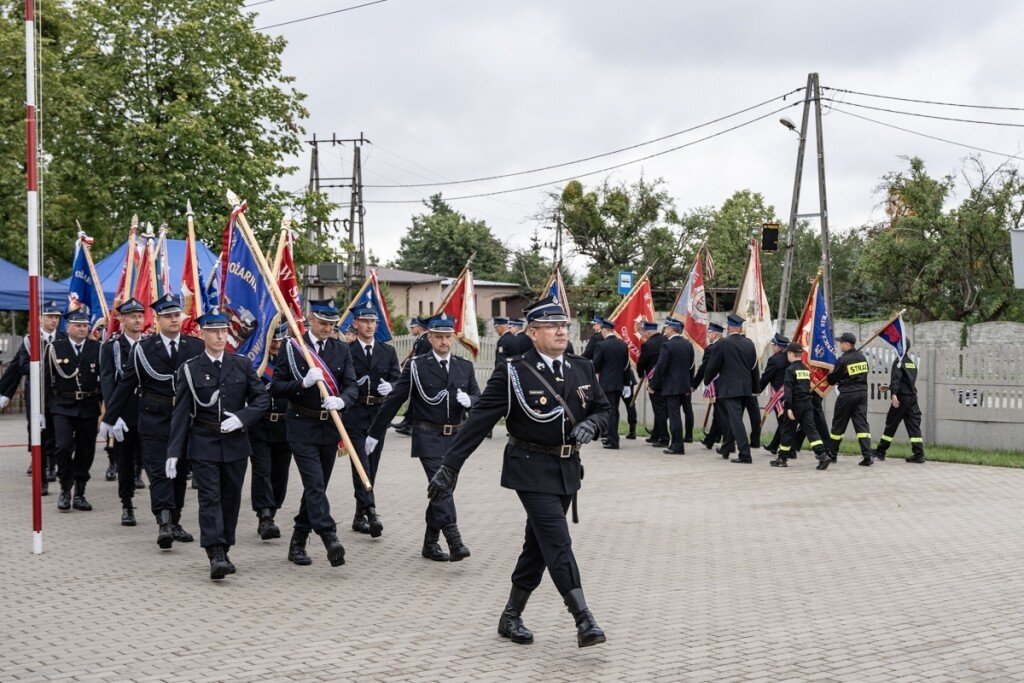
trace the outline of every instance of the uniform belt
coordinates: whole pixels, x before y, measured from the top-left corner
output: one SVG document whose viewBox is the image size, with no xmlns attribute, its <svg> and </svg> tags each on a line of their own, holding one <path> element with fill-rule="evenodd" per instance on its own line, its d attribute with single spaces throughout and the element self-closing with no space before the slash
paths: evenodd
<svg viewBox="0 0 1024 683">
<path fill-rule="evenodd" d="M 330 417 L 330 411 L 326 410 L 315 410 L 296 405 L 293 405 L 289 407 L 301 416 L 310 417 L 322 421 L 327 421 Z"/>
<path fill-rule="evenodd" d="M 220 423 L 204 421 L 204 420 L 193 419 L 192 425 L 199 428 L 215 434 L 221 434 L 221 427 Z"/>
<path fill-rule="evenodd" d="M 60 397 L 77 400 L 81 400 L 87 398 L 91 398 L 99 395 L 99 390 L 85 391 L 67 391 L 55 390 L 56 395 Z"/>
<path fill-rule="evenodd" d="M 382 405 L 386 401 L 386 397 L 371 396 L 359 397 L 359 402 L 366 405 Z"/>
<path fill-rule="evenodd" d="M 446 436 L 452 435 L 456 433 L 462 425 L 437 424 L 425 421 L 415 420 L 411 420 L 410 423 L 412 427 L 425 429 L 429 431 L 440 433 Z"/>
<path fill-rule="evenodd" d="M 562 458 L 569 458 L 574 454 L 579 452 L 579 444 L 567 444 L 555 446 L 538 444 L 526 441 L 513 436 L 509 435 L 508 440 L 509 444 L 516 446 L 527 451 L 550 455 L 558 456 Z"/>
<path fill-rule="evenodd" d="M 286 413 L 282 412 L 268 412 L 264 414 L 263 419 L 268 422 L 275 423 L 284 420 Z"/>
<path fill-rule="evenodd" d="M 170 405 L 174 405 L 174 397 L 161 395 L 156 393 L 146 393 L 144 392 L 139 395 L 140 400 L 148 400 L 157 403 L 161 403 Z"/>
</svg>

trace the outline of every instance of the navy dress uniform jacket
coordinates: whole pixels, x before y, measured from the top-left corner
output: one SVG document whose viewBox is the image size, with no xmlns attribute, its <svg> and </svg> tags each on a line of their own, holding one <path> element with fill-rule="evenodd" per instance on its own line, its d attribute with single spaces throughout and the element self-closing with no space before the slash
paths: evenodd
<svg viewBox="0 0 1024 683">
<path fill-rule="evenodd" d="M 497 339 L 495 351 L 495 365 L 505 362 L 505 360 L 518 354 L 518 345 L 517 335 L 508 330 Z"/>
<path fill-rule="evenodd" d="M 654 368 L 658 360 L 662 345 L 666 342 L 666 338 L 662 333 L 658 332 L 642 343 L 636 368 L 638 374 L 642 377 L 648 375 Z"/>
<path fill-rule="evenodd" d="M 44 377 L 46 389 L 46 410 L 49 414 L 81 418 L 94 418 L 99 416 L 101 399 L 99 361 L 100 343 L 92 338 L 84 340 L 80 354 L 76 355 L 71 340 L 65 337 L 48 346 L 46 355 L 43 360 Z M 62 375 L 74 374 L 74 378 L 66 378 Z"/>
<path fill-rule="evenodd" d="M 108 407 L 111 403 L 117 386 L 124 373 L 125 366 L 129 364 L 133 346 L 126 336 L 120 335 L 102 344 L 100 355 L 100 377 L 101 389 L 104 402 Z M 137 392 L 130 394 L 121 415 L 127 425 L 136 426 L 138 422 L 138 401 Z M 137 343 L 142 343 L 140 338 Z"/>
<path fill-rule="evenodd" d="M 581 487 L 582 467 L 579 453 L 569 438 L 574 422 L 557 412 L 561 406 L 554 396 L 526 366 L 533 366 L 553 388 L 559 390 L 577 424 L 585 419 L 592 419 L 601 434 L 606 429 L 610 407 L 597 379 L 592 363 L 580 356 L 564 354 L 563 382 L 557 382 L 548 366 L 534 349 L 497 367 L 444 458 L 444 464 L 458 471 L 496 423 L 504 416 L 509 435 L 520 441 L 549 447 L 569 446 L 564 450 L 572 452 L 567 457 L 531 451 L 526 447 L 509 442 L 504 449 L 501 486 L 518 491 L 565 495 L 574 494 Z"/>
<path fill-rule="evenodd" d="M 357 379 L 358 401 L 347 407 L 343 414 L 343 421 L 346 429 L 368 430 L 370 424 L 378 409 L 386 401 L 376 390 L 381 380 L 394 384 L 402 374 L 395 349 L 386 343 L 373 341 L 369 366 L 361 343 L 357 340 L 349 344 L 355 375 Z M 369 405 L 369 401 L 374 401 L 374 406 Z"/>
<path fill-rule="evenodd" d="M 709 386 L 713 377 L 706 379 L 706 370 L 712 359 L 714 354 L 718 352 L 720 340 L 717 342 L 709 342 L 704 351 L 701 363 L 693 379 L 692 388 L 697 389 L 702 382 Z"/>
<path fill-rule="evenodd" d="M 757 356 L 754 343 L 741 334 L 732 334 L 716 343 L 716 351 L 709 360 L 705 373 L 705 382 L 709 382 L 718 374 L 716 396 L 721 399 L 752 396 L 759 385 L 760 375 Z"/>
<path fill-rule="evenodd" d="M 29 339 L 26 335 L 11 361 L 0 378 L 0 394 L 9 398 L 13 398 L 22 379 L 28 376 L 30 365 Z M 30 395 L 27 381 L 24 393 L 24 402 L 27 416 L 30 409 Z M 53 333 L 54 342 L 67 337 L 65 333 L 58 330 Z M 41 342 L 40 350 L 41 356 L 44 360 L 47 349 L 47 343 Z"/>
<path fill-rule="evenodd" d="M 651 381 L 651 389 L 660 396 L 689 395 L 693 387 L 695 358 L 694 350 L 691 342 L 681 335 L 675 335 L 662 343 Z"/>
<path fill-rule="evenodd" d="M 631 375 L 628 347 L 622 339 L 614 336 L 609 336 L 596 345 L 593 360 L 594 371 L 598 376 L 602 391 L 606 393 L 621 392 L 626 384 L 627 371 Z"/>
<path fill-rule="evenodd" d="M 783 386 L 786 376 L 786 371 L 790 364 L 785 350 L 773 354 L 768 360 L 764 370 L 761 374 L 760 381 L 757 389 L 757 393 L 763 392 L 769 385 L 776 391 Z"/>
</svg>

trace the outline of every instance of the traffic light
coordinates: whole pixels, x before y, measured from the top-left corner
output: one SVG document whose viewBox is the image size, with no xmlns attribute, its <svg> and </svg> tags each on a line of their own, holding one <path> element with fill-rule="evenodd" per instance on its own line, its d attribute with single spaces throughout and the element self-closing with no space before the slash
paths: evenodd
<svg viewBox="0 0 1024 683">
<path fill-rule="evenodd" d="M 761 251 L 766 252 L 774 252 L 778 251 L 779 239 L 779 234 L 780 224 L 776 223 L 762 223 Z"/>
</svg>

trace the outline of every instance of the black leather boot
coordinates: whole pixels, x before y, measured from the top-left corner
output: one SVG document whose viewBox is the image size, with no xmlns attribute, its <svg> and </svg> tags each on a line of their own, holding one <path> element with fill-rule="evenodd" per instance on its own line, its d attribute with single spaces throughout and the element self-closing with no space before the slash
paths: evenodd
<svg viewBox="0 0 1024 683">
<path fill-rule="evenodd" d="M 194 537 L 180 525 L 181 514 L 181 510 L 174 510 L 172 514 L 172 526 L 173 540 L 177 542 L 194 542 Z"/>
<path fill-rule="evenodd" d="M 294 529 L 290 541 L 287 559 L 297 565 L 304 566 L 310 565 L 312 561 L 305 549 L 307 540 L 310 532 L 307 530 Z"/>
<path fill-rule="evenodd" d="M 44 480 L 48 482 L 55 482 L 57 479 L 55 468 L 51 466 L 47 466 L 44 470 Z"/>
<path fill-rule="evenodd" d="M 832 461 L 828 452 L 824 451 L 815 454 L 818 461 L 818 465 L 816 467 L 817 470 L 825 470 L 828 468 Z"/>
<path fill-rule="evenodd" d="M 141 474 L 141 468 L 137 468 L 135 475 L 134 487 L 137 489 L 145 489 L 146 486 L 142 479 Z"/>
<path fill-rule="evenodd" d="M 636 423 L 630 423 L 629 426 L 629 430 L 625 438 L 631 440 L 636 440 Z"/>
<path fill-rule="evenodd" d="M 105 472 L 105 479 L 108 481 L 116 481 L 118 473 L 116 461 L 114 459 L 112 453 L 108 462 L 108 466 Z"/>
<path fill-rule="evenodd" d="M 41 481 L 41 486 L 40 495 L 45 496 L 49 495 L 49 483 L 45 477 Z"/>
<path fill-rule="evenodd" d="M 137 522 L 134 514 L 134 510 L 131 499 L 122 499 L 122 505 L 121 526 L 136 526 Z"/>
<path fill-rule="evenodd" d="M 274 523 L 273 512 L 270 508 L 262 508 L 259 513 L 258 533 L 262 540 L 279 539 L 281 535 L 279 527 Z"/>
<path fill-rule="evenodd" d="M 229 572 L 229 564 L 226 558 L 225 550 L 223 546 L 217 545 L 206 548 L 207 554 L 210 560 L 210 580 L 217 580 L 223 579 Z"/>
<path fill-rule="evenodd" d="M 923 453 L 919 453 L 906 458 L 905 457 L 905 461 L 909 463 L 920 464 L 926 461 L 925 457 Z"/>
<path fill-rule="evenodd" d="M 455 562 L 460 561 L 470 556 L 470 551 L 463 541 L 459 530 L 456 524 L 451 524 L 441 529 L 448 543 L 450 555 L 449 562 Z"/>
<path fill-rule="evenodd" d="M 534 639 L 533 633 L 524 625 L 521 616 L 531 592 L 513 585 L 510 594 L 508 601 L 500 617 L 498 627 L 498 635 L 510 639 L 513 643 L 522 644 L 531 644 Z"/>
<path fill-rule="evenodd" d="M 352 530 L 359 533 L 368 534 L 369 532 L 369 524 L 365 512 L 360 509 L 356 511 L 352 524 Z"/>
<path fill-rule="evenodd" d="M 606 642 L 605 633 L 600 629 L 586 604 L 582 589 L 578 588 L 569 592 L 564 599 L 569 611 L 574 617 L 577 628 L 578 647 L 585 647 Z"/>
<path fill-rule="evenodd" d="M 75 484 L 75 492 L 72 505 L 74 509 L 84 511 L 91 511 L 93 508 L 85 498 L 84 494 L 86 486 L 86 482 L 82 481 L 77 481 Z"/>
<path fill-rule="evenodd" d="M 235 574 L 237 570 L 236 569 L 235 565 L 231 562 L 230 558 L 227 553 L 228 549 L 225 545 L 224 550 L 224 558 L 228 566 L 227 574 Z"/>
<path fill-rule="evenodd" d="M 366 509 L 366 518 L 368 522 L 368 531 L 372 539 L 382 536 L 383 525 L 381 520 L 374 507 L 370 507 Z"/>
<path fill-rule="evenodd" d="M 162 549 L 169 549 L 173 546 L 174 534 L 172 521 L 172 512 L 169 510 L 161 510 L 157 517 L 158 528 L 159 527 L 157 540 L 158 546 Z"/>
<path fill-rule="evenodd" d="M 332 567 L 343 566 L 345 562 L 344 558 L 345 552 L 343 546 L 338 538 L 336 531 L 332 530 L 327 530 L 319 533 L 326 549 L 328 558 Z"/>
<path fill-rule="evenodd" d="M 60 488 L 61 488 L 57 503 L 57 508 L 59 512 L 69 512 L 71 509 L 71 482 L 61 482 Z"/>
<path fill-rule="evenodd" d="M 445 562 L 449 561 L 449 555 L 443 551 L 439 544 L 440 530 L 427 527 L 424 539 L 423 547 L 421 553 L 423 557 L 434 561 Z"/>
</svg>

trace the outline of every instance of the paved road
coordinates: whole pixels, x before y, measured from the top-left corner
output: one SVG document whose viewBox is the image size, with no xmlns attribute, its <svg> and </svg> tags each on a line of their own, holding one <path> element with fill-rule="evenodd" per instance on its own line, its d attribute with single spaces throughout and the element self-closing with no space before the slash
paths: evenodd
<svg viewBox="0 0 1024 683">
<path fill-rule="evenodd" d="M 0 447 L 0 680 L 126 680 L 690 681 L 813 680 L 860 681 L 1024 680 L 1024 471 L 932 463 L 917 467 L 893 460 L 867 470 L 848 457 L 822 474 L 808 457 L 784 472 L 770 468 L 762 450 L 752 466 L 732 465 L 698 445 L 686 456 L 668 456 L 633 440 L 617 452 L 589 448 L 580 524 L 572 528 L 586 594 L 609 643 L 578 650 L 572 621 L 548 579 L 537 590 L 524 617 L 537 636 L 533 646 L 514 646 L 494 633 L 521 541 L 524 515 L 513 493 L 499 488 L 501 429 L 495 435 L 467 464 L 456 491 L 462 531 L 474 555 L 460 564 L 435 564 L 419 557 L 426 484 L 419 464 L 408 457 L 409 439 L 390 435 L 379 477 L 378 505 L 387 528 L 377 541 L 341 528 L 348 564 L 333 570 L 320 547 L 313 546 L 314 565 L 302 569 L 286 562 L 286 539 L 263 543 L 255 534 L 255 516 L 245 510 L 238 546 L 230 553 L 240 573 L 218 584 L 208 581 L 206 558 L 197 544 L 158 552 L 153 519 L 143 509 L 137 528 L 120 528 L 116 484 L 103 481 L 100 457 L 87 493 L 96 510 L 57 515 L 55 494 L 44 499 L 45 555 L 30 555 L 30 494 L 23 448 Z M 338 522 L 349 522 L 353 507 L 348 472 L 340 468 L 330 490 Z M 23 419 L 0 418 L 0 445 L 24 441 Z M 198 536 L 194 492 L 190 492 L 185 521 Z M 300 493 L 295 469 L 286 509 L 294 513 Z"/>
</svg>

